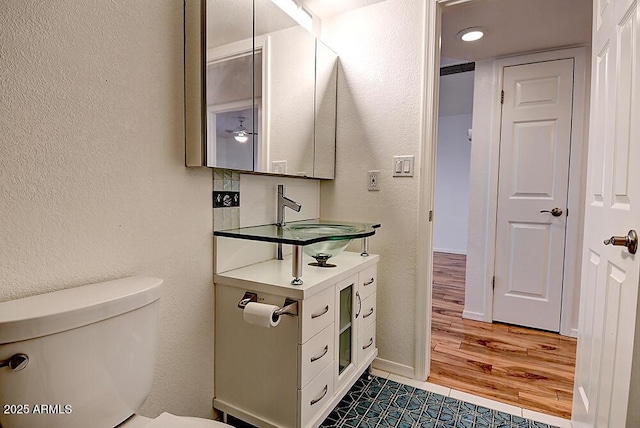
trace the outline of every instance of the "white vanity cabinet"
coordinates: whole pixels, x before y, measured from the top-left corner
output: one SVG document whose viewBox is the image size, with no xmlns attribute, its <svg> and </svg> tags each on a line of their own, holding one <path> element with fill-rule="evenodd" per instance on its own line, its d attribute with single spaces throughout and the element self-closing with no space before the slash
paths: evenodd
<svg viewBox="0 0 640 428">
<path fill-rule="evenodd" d="M 314 268 L 305 265 L 303 286 L 290 286 L 290 264 L 285 261 L 271 260 L 216 275 L 215 332 L 215 408 L 259 427 L 318 427 L 378 354 L 375 344 L 377 269 L 378 256 L 361 257 L 358 253 L 344 252 L 335 257 L 336 268 Z M 255 293 L 259 302 L 283 307 L 285 298 L 297 301 L 297 316 L 282 316 L 277 327 L 268 328 L 246 323 L 243 318 L 243 310 L 238 307 L 246 292 Z"/>
</svg>

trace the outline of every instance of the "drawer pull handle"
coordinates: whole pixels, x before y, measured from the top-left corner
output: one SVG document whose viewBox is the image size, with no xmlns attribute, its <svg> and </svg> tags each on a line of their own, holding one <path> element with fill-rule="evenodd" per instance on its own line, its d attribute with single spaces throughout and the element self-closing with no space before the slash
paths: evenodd
<svg viewBox="0 0 640 428">
<path fill-rule="evenodd" d="M 368 313 L 364 315 L 363 314 L 363 319 L 366 318 L 367 318 L 373 314 L 374 312 L 374 308 L 372 307 Z"/>
<path fill-rule="evenodd" d="M 321 355 L 315 357 L 311 357 L 310 362 L 314 362 L 321 359 L 322 358 L 327 354 L 329 349 L 327 344 L 324 348 L 324 350 Z"/>
<path fill-rule="evenodd" d="M 363 283 L 365 284 L 362 285 L 366 286 L 370 285 L 375 282 L 375 279 L 373 277 L 368 281 Z"/>
<path fill-rule="evenodd" d="M 370 338 L 369 343 L 366 345 L 362 346 L 362 350 L 366 350 L 367 349 L 371 346 L 372 346 L 373 342 L 373 338 Z"/>
<path fill-rule="evenodd" d="M 310 405 L 312 406 L 314 405 L 323 399 L 326 395 L 328 391 L 328 385 L 325 385 L 323 391 L 323 392 L 320 397 L 317 398 L 310 401 Z"/>
<path fill-rule="evenodd" d="M 319 317 L 325 314 L 329 311 L 329 305 L 326 305 L 324 309 L 321 312 L 315 313 L 311 315 L 311 319 L 314 319 Z"/>
</svg>

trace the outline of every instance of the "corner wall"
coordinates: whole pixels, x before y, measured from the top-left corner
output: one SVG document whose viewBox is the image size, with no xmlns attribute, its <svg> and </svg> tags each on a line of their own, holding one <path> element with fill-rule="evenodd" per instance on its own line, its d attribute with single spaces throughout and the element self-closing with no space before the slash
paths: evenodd
<svg viewBox="0 0 640 428">
<path fill-rule="evenodd" d="M 184 168 L 183 71 L 183 2 L 172 0 L 105 1 L 82 2 L 67 0 L 53 2 L 25 0 L 0 2 L 0 56 L 2 60 L 0 123 L 0 301 L 137 274 L 164 278 L 164 286 L 160 306 L 160 337 L 153 389 L 140 413 L 153 417 L 164 411 L 184 415 L 211 417 L 213 390 L 213 312 L 211 210 L 211 170 Z"/>
<path fill-rule="evenodd" d="M 424 16 L 424 2 L 417 0 L 388 0 L 343 14 L 331 20 L 323 21 L 322 39 L 339 55 L 337 156 L 335 180 L 320 183 L 321 217 L 335 220 L 379 222 L 383 225 L 370 240 L 370 253 L 379 254 L 377 340 L 379 351 L 378 364 L 382 361 L 385 369 L 412 377 L 415 364 L 416 277 L 417 225 L 420 166 L 416 161 L 414 177 L 391 177 L 393 155 L 414 155 L 419 160 L 422 103 Z M 367 170 L 379 170 L 380 191 L 367 191 Z M 359 251 L 360 242 L 351 243 L 351 250 Z"/>
<path fill-rule="evenodd" d="M 494 156 L 492 142 L 493 135 L 492 126 L 495 120 L 493 108 L 487 107 L 495 105 L 496 88 L 498 84 L 494 71 L 494 59 L 476 62 L 474 85 L 473 106 L 473 120 L 470 168 L 469 195 L 468 238 L 466 266 L 465 305 L 463 317 L 481 321 L 491 322 L 491 314 L 487 315 L 486 301 L 490 286 L 489 276 L 493 275 L 492 271 L 487 273 L 487 265 L 488 242 L 495 238 L 489 234 L 487 224 L 489 223 L 490 211 L 489 205 L 493 187 L 497 188 L 497 184 L 492 181 L 492 157 Z"/>
<path fill-rule="evenodd" d="M 449 116 L 440 116 L 438 120 L 438 131 L 434 212 L 433 241 L 434 251 L 457 254 L 467 254 L 467 236 L 469 212 L 468 205 L 469 198 L 471 143 L 467 136 L 467 130 L 472 128 L 472 114 L 461 114 Z M 441 97 L 447 95 L 441 93 Z"/>
</svg>

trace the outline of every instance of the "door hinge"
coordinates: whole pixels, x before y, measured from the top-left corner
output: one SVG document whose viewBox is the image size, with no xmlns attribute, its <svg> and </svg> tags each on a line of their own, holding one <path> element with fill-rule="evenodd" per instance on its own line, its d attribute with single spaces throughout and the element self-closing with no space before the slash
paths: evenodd
<svg viewBox="0 0 640 428">
<path fill-rule="evenodd" d="M 492 289 L 495 289 L 495 276 L 493 276 L 492 279 Z"/>
<path fill-rule="evenodd" d="M 433 210 L 430 210 L 428 216 L 428 221 L 431 222 L 433 221 Z"/>
<path fill-rule="evenodd" d="M 501 90 L 501 96 L 500 100 L 501 104 L 504 104 L 504 100 L 505 94 L 504 90 Z"/>
</svg>

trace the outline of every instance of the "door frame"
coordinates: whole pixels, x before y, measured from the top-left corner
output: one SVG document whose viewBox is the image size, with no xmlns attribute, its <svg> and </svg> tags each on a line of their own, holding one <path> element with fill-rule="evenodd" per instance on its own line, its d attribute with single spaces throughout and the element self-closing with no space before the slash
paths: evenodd
<svg viewBox="0 0 640 428">
<path fill-rule="evenodd" d="M 254 95 L 253 102 L 258 111 L 258 116 L 253 127 L 260 137 L 258 147 L 255 151 L 254 170 L 257 164 L 258 168 L 264 168 L 267 172 L 270 166 L 269 151 L 270 144 L 269 129 L 269 106 L 270 98 L 269 71 L 271 67 L 271 59 L 270 55 L 271 51 L 271 40 L 270 36 L 261 35 L 251 39 L 242 40 L 218 47 L 207 49 L 205 55 L 205 74 L 207 65 L 221 62 L 239 57 L 250 55 L 256 52 L 260 52 L 262 56 L 262 72 L 261 76 L 262 82 L 262 90 L 259 96 Z M 210 158 L 207 154 L 206 163 Z M 245 99 L 237 103 L 244 103 Z M 211 158 L 215 159 L 215 154 Z M 206 96 L 204 101 L 206 105 Z M 207 119 L 209 114 L 207 110 Z"/>
<path fill-rule="evenodd" d="M 423 114 L 421 124 L 421 144 L 419 158 L 421 169 L 419 192 L 417 236 L 416 295 L 414 378 L 423 381 L 427 378 L 430 372 L 431 346 L 430 348 L 433 269 L 432 265 L 433 243 L 433 225 L 432 218 L 435 190 L 435 171 L 438 116 L 440 53 L 441 18 L 443 10 L 449 7 L 484 0 L 427 0 L 424 7 L 423 67 L 422 96 Z M 580 146 L 580 152 L 576 159 L 581 165 L 572 164 L 572 168 L 582 179 L 585 162 L 586 151 L 584 147 L 588 134 L 585 129 L 586 122 L 585 109 L 588 94 L 586 84 L 588 80 L 586 62 L 588 51 L 584 48 L 579 48 L 581 51 L 576 59 L 576 70 L 582 64 L 582 72 L 574 74 L 583 81 L 579 86 L 574 80 L 574 92 L 577 85 L 582 88 L 581 96 L 574 96 L 574 100 L 582 98 L 580 118 L 582 126 L 578 126 L 576 121 L 571 130 L 577 132 L 571 148 Z M 581 181 L 580 188 L 569 194 L 569 209 L 578 215 L 572 217 L 580 221 L 571 221 L 571 227 L 567 223 L 567 233 L 571 232 L 575 236 L 580 236 L 584 210 L 579 209 L 581 197 L 584 192 L 584 185 Z M 487 248 L 486 267 L 489 259 L 491 276 L 484 275 L 485 289 L 492 283 L 494 250 L 489 257 Z M 490 177 L 496 185 L 487 191 L 495 193 L 494 197 L 497 204 L 497 185 L 496 164 L 494 158 L 491 169 L 496 177 Z M 493 205 L 493 216 L 487 214 L 487 218 L 494 218 L 494 231 L 487 235 L 495 237 L 495 212 L 497 205 Z M 486 306 L 487 298 L 492 300 L 493 294 L 485 293 L 483 301 Z M 567 303 L 572 302 L 578 297 L 569 296 Z M 580 255 L 578 243 L 572 248 Z M 494 91 L 495 100 L 499 103 L 498 91 Z M 498 159 L 494 149 L 491 156 Z M 574 107 L 574 120 L 578 118 Z M 580 137 L 581 144 L 576 143 Z M 565 268 L 565 274 L 570 270 Z M 579 267 L 579 260 L 575 266 Z"/>
</svg>

